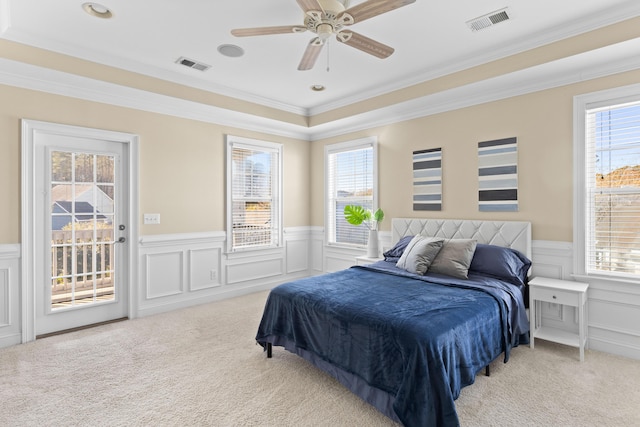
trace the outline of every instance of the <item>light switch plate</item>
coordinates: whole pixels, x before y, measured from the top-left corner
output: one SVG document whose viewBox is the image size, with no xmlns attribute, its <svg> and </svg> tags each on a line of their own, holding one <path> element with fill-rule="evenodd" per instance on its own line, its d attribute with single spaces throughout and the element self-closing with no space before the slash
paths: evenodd
<svg viewBox="0 0 640 427">
<path fill-rule="evenodd" d="M 160 224 L 160 214 L 156 213 L 145 213 L 143 216 L 143 220 L 144 224 L 154 224 L 152 225 Z"/>
</svg>

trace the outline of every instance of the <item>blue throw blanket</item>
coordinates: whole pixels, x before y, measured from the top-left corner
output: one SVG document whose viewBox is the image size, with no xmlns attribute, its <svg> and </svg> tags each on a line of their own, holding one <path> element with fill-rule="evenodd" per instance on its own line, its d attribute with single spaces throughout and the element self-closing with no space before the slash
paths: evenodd
<svg viewBox="0 0 640 427">
<path fill-rule="evenodd" d="M 287 283 L 274 288 L 270 293 L 256 339 L 262 345 L 287 341 L 340 369 L 361 379 L 370 386 L 392 396 L 394 416 L 407 426 L 459 426 L 454 402 L 463 387 L 473 383 L 476 373 L 505 351 L 505 363 L 511 348 L 527 336 L 528 324 L 520 288 L 493 278 L 476 275 L 464 280 L 433 274 L 418 276 L 399 270 L 390 263 L 381 262 L 369 267 L 359 267 Z"/>
</svg>

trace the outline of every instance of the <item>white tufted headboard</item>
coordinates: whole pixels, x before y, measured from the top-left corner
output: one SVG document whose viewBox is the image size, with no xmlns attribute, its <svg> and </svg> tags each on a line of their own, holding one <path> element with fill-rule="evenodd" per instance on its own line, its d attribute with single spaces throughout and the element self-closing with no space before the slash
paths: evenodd
<svg viewBox="0 0 640 427">
<path fill-rule="evenodd" d="M 427 219 L 405 218 L 393 218 L 392 223 L 392 244 L 396 243 L 399 239 L 405 236 L 421 234 L 433 237 L 474 239 L 480 243 L 513 248 L 521 252 L 531 259 L 531 222 L 504 221 L 461 220 L 451 219 Z"/>
</svg>

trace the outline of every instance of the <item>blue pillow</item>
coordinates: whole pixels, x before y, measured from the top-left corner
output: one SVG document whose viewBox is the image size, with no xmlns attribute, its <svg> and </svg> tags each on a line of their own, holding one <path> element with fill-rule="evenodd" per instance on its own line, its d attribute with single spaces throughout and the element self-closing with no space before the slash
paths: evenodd
<svg viewBox="0 0 640 427">
<path fill-rule="evenodd" d="M 492 245 L 484 244 L 477 244 L 475 252 L 468 271 L 486 275 L 500 279 L 519 286 L 527 284 L 527 275 L 531 265 L 531 261 L 522 253 L 514 249 Z"/>
<path fill-rule="evenodd" d="M 414 236 L 405 236 L 398 241 L 394 247 L 383 253 L 386 262 L 387 261 L 394 262 L 398 262 L 400 258 L 404 252 L 407 246 Z"/>
</svg>

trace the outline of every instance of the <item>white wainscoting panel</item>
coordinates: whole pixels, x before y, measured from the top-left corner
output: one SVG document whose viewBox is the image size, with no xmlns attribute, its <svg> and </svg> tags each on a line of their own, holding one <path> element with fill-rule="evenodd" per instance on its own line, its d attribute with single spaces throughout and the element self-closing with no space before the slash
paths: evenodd
<svg viewBox="0 0 640 427">
<path fill-rule="evenodd" d="M 183 270 L 184 260 L 184 252 L 180 251 L 172 252 L 144 254 L 144 263 L 146 274 L 146 291 L 144 297 L 146 300 L 181 294 L 184 286 L 184 274 Z"/>
<path fill-rule="evenodd" d="M 617 282 L 590 279 L 589 293 L 589 346 L 593 349 L 633 358 L 640 359 L 640 283 L 631 283 Z M 588 281 L 580 277 L 580 281 Z"/>
<path fill-rule="evenodd" d="M 310 244 L 311 268 L 313 274 L 320 274 L 324 272 L 324 231 L 322 227 L 313 227 L 311 230 L 311 240 Z"/>
<path fill-rule="evenodd" d="M 311 234 L 309 229 L 307 227 L 287 228 L 284 234 L 285 238 L 286 258 L 286 274 L 305 272 L 308 272 L 310 263 L 310 249 L 311 251 L 310 238 Z"/>
<path fill-rule="evenodd" d="M 228 254 L 224 254 L 225 232 L 146 236 L 140 239 L 139 253 L 141 265 L 139 282 L 136 287 L 138 305 L 137 316 L 144 316 L 268 289 L 286 281 L 347 268 L 355 264 L 355 257 L 364 254 L 365 250 L 350 250 L 325 245 L 324 232 L 321 227 L 298 227 L 285 230 L 283 247 L 270 250 Z M 592 349 L 640 359 L 640 284 L 621 281 L 600 281 L 590 280 L 588 310 L 588 344 Z M 21 319 L 20 245 L 0 245 L 0 348 L 20 343 L 22 338 Z M 571 280 L 573 261 L 572 242 L 533 241 L 533 275 Z M 543 308 L 543 321 L 571 331 L 577 326 L 573 308 L 550 304 Z M 381 232 L 379 245 L 384 251 L 391 246 L 390 233 Z"/>
<path fill-rule="evenodd" d="M 21 330 L 21 306 L 20 293 L 21 289 L 20 276 L 20 245 L 14 244 L 4 244 L 0 246 L 0 348 L 6 347 L 20 343 L 22 339 Z"/>
<path fill-rule="evenodd" d="M 271 288 L 281 283 L 314 274 L 310 268 L 312 249 L 311 227 L 293 227 L 284 230 L 284 241 L 282 247 L 255 251 L 241 251 L 234 253 L 224 253 L 226 233 L 222 232 L 143 236 L 140 241 L 141 276 L 138 290 L 139 300 L 138 315 L 143 316 L 236 296 Z"/>
<path fill-rule="evenodd" d="M 573 257 L 572 243 L 568 242 L 549 241 L 541 240 L 534 240 L 532 243 L 532 258 L 533 263 L 532 270 L 532 276 L 540 276 L 565 280 L 571 280 L 573 271 Z"/>
<path fill-rule="evenodd" d="M 9 268 L 4 267 L 0 267 L 0 330 L 11 325 L 11 315 L 12 309 L 10 301 L 11 301 L 11 293 L 10 272 Z"/>
<path fill-rule="evenodd" d="M 225 233 L 221 232 L 211 233 L 191 233 L 164 235 L 144 236 L 140 239 L 139 255 L 141 260 L 140 278 L 138 287 L 139 303 L 137 310 L 139 317 L 186 307 L 218 299 L 216 291 L 222 287 L 223 280 L 221 256 L 225 240 Z"/>
<path fill-rule="evenodd" d="M 356 257 L 359 256 L 366 255 L 367 250 L 364 248 L 354 249 L 330 245 L 324 245 L 323 242 L 324 256 L 324 261 L 323 263 L 325 272 L 334 272 L 348 268 L 356 264 Z M 391 242 L 392 234 L 388 231 L 380 231 L 378 234 L 378 240 L 379 256 L 382 257 L 383 252 L 391 248 L 396 242 Z"/>
<path fill-rule="evenodd" d="M 192 249 L 188 251 L 189 261 L 189 278 L 188 282 L 190 291 L 195 291 L 217 287 L 223 285 L 220 278 L 221 270 L 221 254 L 222 252 L 220 248 L 205 248 L 203 249 Z"/>
<path fill-rule="evenodd" d="M 284 251 L 280 248 L 272 250 L 256 251 L 239 254 L 229 254 L 227 257 L 226 271 L 227 285 L 233 285 L 284 275 Z"/>
<path fill-rule="evenodd" d="M 324 272 L 333 272 L 349 268 L 355 264 L 355 257 L 366 254 L 366 249 L 352 249 L 341 247 L 326 245 L 324 249 L 325 256 L 324 265 Z"/>
</svg>

